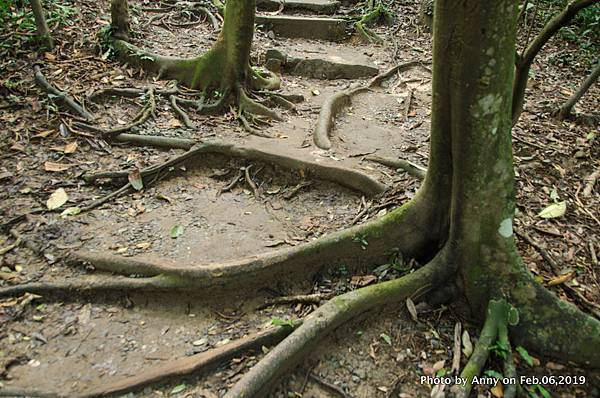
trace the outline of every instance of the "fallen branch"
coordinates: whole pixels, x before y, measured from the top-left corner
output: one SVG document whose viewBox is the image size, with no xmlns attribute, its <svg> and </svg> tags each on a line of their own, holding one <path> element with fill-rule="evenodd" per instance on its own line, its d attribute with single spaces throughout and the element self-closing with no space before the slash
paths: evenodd
<svg viewBox="0 0 600 398">
<path fill-rule="evenodd" d="M 558 113 L 558 118 L 561 120 L 567 119 L 571 114 L 572 110 L 575 105 L 598 79 L 600 75 L 600 61 L 595 66 L 590 74 L 586 78 L 574 94 L 559 108 Z"/>
<path fill-rule="evenodd" d="M 410 175 L 421 180 L 425 178 L 426 172 L 426 168 L 419 165 L 406 160 L 400 159 L 393 159 L 372 155 L 364 157 L 364 160 L 372 161 L 397 170 L 402 170 L 406 172 Z"/>
<path fill-rule="evenodd" d="M 337 395 L 342 398 L 352 398 L 351 396 L 344 391 L 339 387 L 331 383 L 330 383 L 311 372 L 310 374 L 309 372 L 309 378 L 329 391 Z"/>
<path fill-rule="evenodd" d="M 48 82 L 42 73 L 40 68 L 38 65 L 34 65 L 34 71 L 35 79 L 39 86 L 41 86 L 50 95 L 54 96 L 59 100 L 63 102 L 67 107 L 88 121 L 92 121 L 96 118 L 91 113 L 84 109 L 82 105 L 78 104 L 74 99 L 65 92 L 59 90 Z"/>
<path fill-rule="evenodd" d="M 358 289 L 336 297 L 332 299 L 309 315 L 301 326 L 279 344 L 269 351 L 266 356 L 247 372 L 226 394 L 224 398 L 246 398 L 266 395 L 268 389 L 277 378 L 295 366 L 307 353 L 311 352 L 322 338 L 341 325 L 364 312 L 381 305 L 402 301 L 411 296 L 426 285 L 437 286 L 445 280 L 452 272 L 453 267 L 446 266 L 445 254 L 440 254 L 429 263 L 416 271 L 401 278 Z"/>
<path fill-rule="evenodd" d="M 203 373 L 211 370 L 234 357 L 251 350 L 278 343 L 293 331 L 302 322 L 295 322 L 293 327 L 286 326 L 268 329 L 234 341 L 225 345 L 188 357 L 176 359 L 134 375 L 112 383 L 105 383 L 101 386 L 79 395 L 79 398 L 85 398 L 100 397 L 115 394 L 121 394 L 140 389 L 146 386 L 189 375 Z"/>
</svg>

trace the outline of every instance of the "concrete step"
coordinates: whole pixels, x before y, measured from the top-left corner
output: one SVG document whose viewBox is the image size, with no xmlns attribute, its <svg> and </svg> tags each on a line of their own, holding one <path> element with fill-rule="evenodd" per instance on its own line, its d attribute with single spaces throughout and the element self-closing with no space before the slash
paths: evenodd
<svg viewBox="0 0 600 398">
<path fill-rule="evenodd" d="M 283 71 L 292 75 L 296 75 L 320 79 L 357 79 L 371 77 L 377 75 L 379 71 L 378 67 L 374 64 L 368 56 L 351 48 L 340 48 L 339 46 L 331 45 L 321 50 L 308 48 L 283 50 L 287 52 L 285 53 L 278 49 L 270 49 L 266 51 L 265 56 L 267 67 L 272 70 L 283 69 Z"/>
<path fill-rule="evenodd" d="M 274 16 L 266 15 L 256 15 L 256 24 L 263 25 L 268 29 L 272 30 L 276 35 L 280 35 L 284 37 L 336 41 L 342 41 L 347 39 L 348 21 L 336 18 L 323 18 L 296 16 L 290 16 L 278 15 Z"/>
<path fill-rule="evenodd" d="M 256 2 L 258 9 L 277 10 L 283 3 L 284 11 L 288 9 L 293 10 L 302 10 L 309 11 L 321 14 L 332 14 L 339 8 L 340 4 L 338 0 L 257 0 Z"/>
</svg>

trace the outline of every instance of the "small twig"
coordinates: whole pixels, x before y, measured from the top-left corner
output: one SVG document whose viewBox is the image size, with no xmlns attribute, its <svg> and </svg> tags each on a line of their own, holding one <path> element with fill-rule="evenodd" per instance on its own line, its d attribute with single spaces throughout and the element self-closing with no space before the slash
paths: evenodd
<svg viewBox="0 0 600 398">
<path fill-rule="evenodd" d="M 550 266 L 552 271 L 556 275 L 560 275 L 560 267 L 554 259 L 548 252 L 545 248 L 538 243 L 528 234 L 525 231 L 515 230 L 515 233 L 536 250 Z"/>
<path fill-rule="evenodd" d="M 331 299 L 334 295 L 331 293 L 314 293 L 316 294 L 300 295 L 278 297 L 266 300 L 265 302 L 257 307 L 257 311 L 273 305 L 288 304 L 302 303 L 303 304 L 320 304 L 322 301 Z"/>
<path fill-rule="evenodd" d="M 21 236 L 16 230 L 12 229 L 11 228 L 10 233 L 16 240 L 11 244 L 3 248 L 0 248 L 0 255 L 3 255 L 7 253 L 20 245 L 22 241 L 22 237 Z"/>
<path fill-rule="evenodd" d="M 229 191 L 235 187 L 235 186 L 239 181 L 242 176 L 242 172 L 240 169 L 228 184 L 218 190 L 216 197 L 220 196 L 223 192 L 225 192 Z"/>
<path fill-rule="evenodd" d="M 407 103 L 405 110 L 405 119 L 408 118 L 411 108 L 414 95 L 414 91 L 415 90 L 411 89 L 408 96 Z"/>
<path fill-rule="evenodd" d="M 124 195 L 128 193 L 133 189 L 130 183 L 128 183 L 119 189 L 108 194 L 94 201 L 90 204 L 82 208 L 80 212 L 86 212 L 98 207 L 114 198 Z"/>
<path fill-rule="evenodd" d="M 362 209 L 359 212 L 353 219 L 350 224 L 350 225 L 354 225 L 355 224 L 368 212 L 369 208 L 369 207 L 366 202 L 364 196 L 361 196 L 361 205 Z"/>
<path fill-rule="evenodd" d="M 348 394 L 339 387 L 331 383 L 330 383 L 311 372 L 309 376 L 311 380 L 315 381 L 317 383 L 331 392 L 336 394 L 344 398 L 351 398 L 352 396 Z"/>
<path fill-rule="evenodd" d="M 590 196 L 597 181 L 600 176 L 600 167 L 598 167 L 595 171 L 585 178 L 586 184 L 582 194 L 585 198 Z"/>
</svg>

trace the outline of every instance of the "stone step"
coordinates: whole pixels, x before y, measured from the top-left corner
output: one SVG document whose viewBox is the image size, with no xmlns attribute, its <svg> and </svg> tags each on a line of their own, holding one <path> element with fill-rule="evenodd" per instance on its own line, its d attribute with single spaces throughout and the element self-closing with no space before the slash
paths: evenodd
<svg viewBox="0 0 600 398">
<path fill-rule="evenodd" d="M 313 78 L 330 80 L 335 79 L 357 79 L 371 77 L 376 75 L 380 72 L 378 68 L 366 55 L 356 52 L 351 52 L 346 49 L 328 48 L 326 52 L 320 54 L 306 53 L 301 50 L 291 50 L 287 55 L 276 49 L 270 49 L 266 51 L 265 56 L 267 68 L 272 70 L 283 69 L 286 73 Z"/>
<path fill-rule="evenodd" d="M 287 9 L 294 10 L 304 10 L 314 12 L 321 14 L 332 14 L 339 8 L 340 4 L 338 0 L 257 0 L 256 2 L 258 9 L 277 10 L 282 3 L 285 11 Z"/>
<path fill-rule="evenodd" d="M 321 18 L 297 16 L 289 16 L 279 15 L 275 16 L 265 15 L 256 15 L 256 24 L 263 25 L 268 29 L 272 30 L 275 34 L 290 38 L 298 38 L 335 41 L 342 41 L 347 39 L 348 21 L 336 18 Z"/>
</svg>

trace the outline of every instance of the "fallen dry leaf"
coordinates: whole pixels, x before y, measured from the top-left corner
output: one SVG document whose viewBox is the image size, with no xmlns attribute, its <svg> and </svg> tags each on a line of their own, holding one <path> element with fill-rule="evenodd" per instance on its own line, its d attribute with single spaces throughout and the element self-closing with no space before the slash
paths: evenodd
<svg viewBox="0 0 600 398">
<path fill-rule="evenodd" d="M 64 153 L 66 154 L 70 154 L 75 152 L 77 150 L 78 146 L 77 142 L 75 141 L 65 145 L 64 149 Z"/>
<path fill-rule="evenodd" d="M 55 192 L 51 194 L 46 204 L 48 209 L 50 210 L 54 210 L 59 208 L 68 201 L 68 196 L 64 189 L 60 188 L 55 191 Z"/>
<path fill-rule="evenodd" d="M 59 172 L 67 170 L 71 167 L 75 166 L 71 164 L 66 164 L 51 162 L 46 162 L 45 161 L 44 166 L 45 171 L 52 172 Z"/>
</svg>

